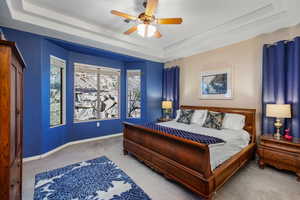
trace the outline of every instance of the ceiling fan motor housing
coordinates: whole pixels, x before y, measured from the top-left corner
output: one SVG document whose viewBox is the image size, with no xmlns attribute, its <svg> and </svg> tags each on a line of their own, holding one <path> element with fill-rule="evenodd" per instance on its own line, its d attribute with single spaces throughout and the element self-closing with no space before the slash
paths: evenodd
<svg viewBox="0 0 300 200">
<path fill-rule="evenodd" d="M 150 16 L 148 16 L 144 13 L 141 13 L 138 17 L 140 21 L 144 22 L 145 24 L 149 24 L 155 20 L 155 16 L 154 15 Z"/>
</svg>

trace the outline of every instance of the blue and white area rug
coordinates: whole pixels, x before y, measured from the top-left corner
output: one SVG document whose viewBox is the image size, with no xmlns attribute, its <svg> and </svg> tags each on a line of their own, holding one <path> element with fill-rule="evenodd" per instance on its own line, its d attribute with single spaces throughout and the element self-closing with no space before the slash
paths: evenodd
<svg viewBox="0 0 300 200">
<path fill-rule="evenodd" d="M 104 156 L 99 158 L 74 164 L 47 172 L 37 174 L 35 178 L 35 183 L 34 200 L 150 200 L 149 196 L 137 185 L 133 181 L 130 177 L 125 174 L 117 165 Z"/>
</svg>

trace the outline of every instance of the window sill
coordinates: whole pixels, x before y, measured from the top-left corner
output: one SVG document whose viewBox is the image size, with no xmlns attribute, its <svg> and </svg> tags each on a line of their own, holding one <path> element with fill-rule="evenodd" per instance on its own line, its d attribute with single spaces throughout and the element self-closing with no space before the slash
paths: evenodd
<svg viewBox="0 0 300 200">
<path fill-rule="evenodd" d="M 63 124 L 52 126 L 50 126 L 50 129 L 55 128 L 62 127 L 60 126 L 65 126 L 66 124 L 65 123 Z"/>
<path fill-rule="evenodd" d="M 141 120 L 143 118 L 139 117 L 136 117 L 138 118 L 131 117 L 133 118 L 126 118 L 126 120 L 135 120 L 133 119 L 137 120 Z"/>
<path fill-rule="evenodd" d="M 73 121 L 74 124 L 86 123 L 97 122 L 105 121 L 114 120 L 120 120 L 120 118 L 112 118 L 108 119 L 97 119 L 93 120 L 81 121 Z"/>
</svg>

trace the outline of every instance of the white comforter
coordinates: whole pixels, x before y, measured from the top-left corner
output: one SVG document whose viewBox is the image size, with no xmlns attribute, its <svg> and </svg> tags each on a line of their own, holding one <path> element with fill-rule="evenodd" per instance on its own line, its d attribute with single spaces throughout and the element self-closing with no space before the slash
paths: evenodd
<svg viewBox="0 0 300 200">
<path fill-rule="evenodd" d="M 211 169 L 213 170 L 221 164 L 227 160 L 247 146 L 250 140 L 249 134 L 244 130 L 238 130 L 240 131 L 227 129 L 218 130 L 209 128 L 205 128 L 197 124 L 193 124 L 187 125 L 188 124 L 179 123 L 175 121 L 171 121 L 169 122 L 158 123 L 160 125 L 177 129 L 183 130 L 194 133 L 211 136 L 219 138 L 225 141 L 225 143 L 219 144 L 215 144 L 209 145 L 210 155 L 210 159 Z"/>
</svg>

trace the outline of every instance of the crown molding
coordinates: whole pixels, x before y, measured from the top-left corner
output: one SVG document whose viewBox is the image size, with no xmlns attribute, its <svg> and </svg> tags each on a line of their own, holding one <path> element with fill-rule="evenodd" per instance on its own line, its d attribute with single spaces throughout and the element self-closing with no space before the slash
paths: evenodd
<svg viewBox="0 0 300 200">
<path fill-rule="evenodd" d="M 9 23 L 2 22 L 5 26 L 20 29 L 14 26 L 16 21 L 25 23 L 26 25 L 22 26 L 25 31 L 41 34 L 47 36 L 81 44 L 116 52 L 119 53 L 160 62 L 163 60 L 163 49 L 155 47 L 144 46 L 143 44 L 137 42 L 137 40 L 127 37 L 128 41 L 114 38 L 115 33 L 105 30 L 98 26 L 93 25 L 68 16 L 63 15 L 59 13 L 33 5 L 24 0 L 17 0 L 13 1 L 5 0 L 10 13 L 11 19 L 4 19 Z M 119 34 L 123 37 L 126 36 Z M 50 18 L 46 16 L 52 16 Z"/>
<path fill-rule="evenodd" d="M 1 24 L 6 26 L 61 39 L 81 44 L 112 51 L 123 54 L 160 62 L 165 62 L 218 48 L 252 38 L 258 35 L 265 33 L 272 32 L 278 29 L 298 24 L 300 21 L 300 17 L 296 8 L 300 6 L 300 2 L 296 0 L 271 0 L 263 2 L 254 9 L 250 10 L 242 15 L 234 18 L 228 21 L 203 32 L 192 35 L 179 40 L 175 40 L 167 44 L 158 46 L 154 43 L 149 45 L 149 41 L 145 41 L 141 38 L 129 37 L 119 33 L 116 33 L 98 25 L 92 24 L 82 20 L 45 8 L 40 7 L 25 0 L 4 0 L 11 16 L 0 20 Z"/>
<path fill-rule="evenodd" d="M 168 60 L 168 61 L 180 58 L 194 55 L 200 53 L 223 47 L 246 40 L 250 39 L 262 34 L 266 33 L 273 32 L 281 28 L 288 26 L 296 25 L 298 23 L 292 23 L 288 25 L 286 24 L 286 20 L 284 20 L 288 15 L 286 11 L 281 12 L 268 17 L 261 19 L 255 21 L 220 32 L 216 32 L 212 37 L 198 37 L 183 43 L 177 45 L 176 48 L 185 49 L 185 51 L 178 51 L 173 48 L 169 50 L 166 50 L 167 54 L 172 55 L 164 59 Z M 187 48 L 195 44 L 200 43 L 201 41 L 201 46 L 194 46 L 194 48 Z"/>
</svg>

